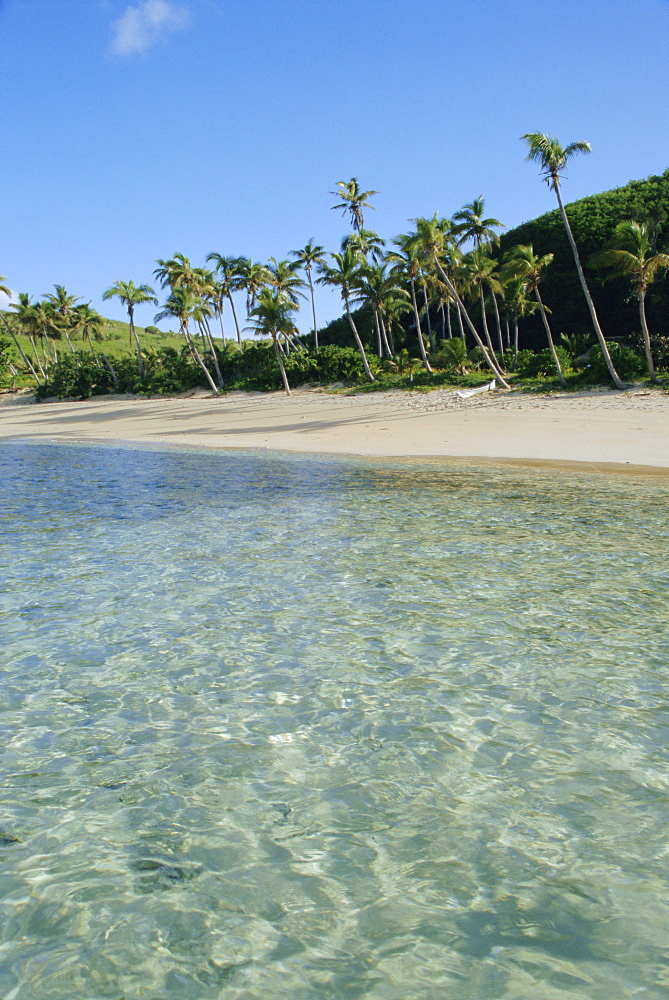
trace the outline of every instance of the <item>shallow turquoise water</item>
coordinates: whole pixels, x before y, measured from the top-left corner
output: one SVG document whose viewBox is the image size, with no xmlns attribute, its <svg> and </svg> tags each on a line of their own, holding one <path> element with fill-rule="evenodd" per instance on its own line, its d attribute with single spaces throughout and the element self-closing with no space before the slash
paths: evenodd
<svg viewBox="0 0 669 1000">
<path fill-rule="evenodd" d="M 582 1000 L 669 998 L 668 542 L 667 481 L 466 467 L 11 443 L 0 446 L 0 864 L 0 996 L 5 1000 L 331 1000 Z"/>
</svg>

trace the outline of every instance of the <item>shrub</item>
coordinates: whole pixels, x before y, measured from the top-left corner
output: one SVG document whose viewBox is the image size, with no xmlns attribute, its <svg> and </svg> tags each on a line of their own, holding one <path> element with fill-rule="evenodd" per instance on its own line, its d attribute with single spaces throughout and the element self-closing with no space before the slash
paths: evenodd
<svg viewBox="0 0 669 1000">
<path fill-rule="evenodd" d="M 612 361 L 621 379 L 626 380 L 633 379 L 640 376 L 647 370 L 645 359 L 630 347 L 613 342 L 609 342 L 608 347 Z M 595 381 L 610 382 L 610 375 L 600 346 L 596 345 L 590 352 L 590 361 L 587 371 L 587 376 Z"/>
<path fill-rule="evenodd" d="M 539 352 L 523 351 L 519 352 L 516 365 L 516 371 L 521 377 L 530 378 L 541 376 L 553 376 L 557 371 L 552 353 L 548 347 Z M 563 373 L 569 371 L 571 367 L 571 356 L 565 348 L 558 345 L 556 351 Z"/>
</svg>

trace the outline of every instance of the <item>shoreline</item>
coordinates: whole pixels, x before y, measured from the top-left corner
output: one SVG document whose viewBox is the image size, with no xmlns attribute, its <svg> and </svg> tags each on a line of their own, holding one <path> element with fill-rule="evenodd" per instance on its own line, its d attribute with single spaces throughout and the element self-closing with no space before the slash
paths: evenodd
<svg viewBox="0 0 669 1000">
<path fill-rule="evenodd" d="M 376 459 L 444 461 L 565 469 L 584 472 L 669 476 L 669 394 L 640 388 L 618 393 L 605 390 L 570 394 L 533 395 L 497 390 L 461 400 L 453 390 L 434 390 L 429 393 L 388 392 L 341 395 L 303 387 L 287 398 L 283 393 L 230 393 L 219 398 L 201 391 L 186 396 L 154 398 L 103 396 L 80 402 L 33 403 L 24 396 L 0 396 L 0 440 L 183 447 L 222 450 L 251 450 Z"/>
</svg>

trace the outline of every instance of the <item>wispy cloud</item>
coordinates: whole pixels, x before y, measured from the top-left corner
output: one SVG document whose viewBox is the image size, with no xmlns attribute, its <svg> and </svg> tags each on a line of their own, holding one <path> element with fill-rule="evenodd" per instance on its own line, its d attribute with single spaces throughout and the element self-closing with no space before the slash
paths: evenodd
<svg viewBox="0 0 669 1000">
<path fill-rule="evenodd" d="M 187 26 L 189 19 L 189 13 L 186 8 L 169 0 L 140 0 L 140 2 L 128 6 L 122 15 L 113 25 L 114 35 L 112 42 L 112 50 L 119 55 L 141 54 L 168 35 Z"/>
</svg>

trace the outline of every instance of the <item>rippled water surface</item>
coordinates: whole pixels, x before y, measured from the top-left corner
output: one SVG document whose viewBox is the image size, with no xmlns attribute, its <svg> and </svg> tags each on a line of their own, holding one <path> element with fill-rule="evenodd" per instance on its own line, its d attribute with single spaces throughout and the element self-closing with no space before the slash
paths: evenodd
<svg viewBox="0 0 669 1000">
<path fill-rule="evenodd" d="M 592 477 L 560 472 L 106 448 L 11 444 L 0 447 L 0 865 L 0 996 L 5 1000 L 489 1000 L 657 1000 L 669 997 L 668 541 L 667 480 Z"/>
</svg>

